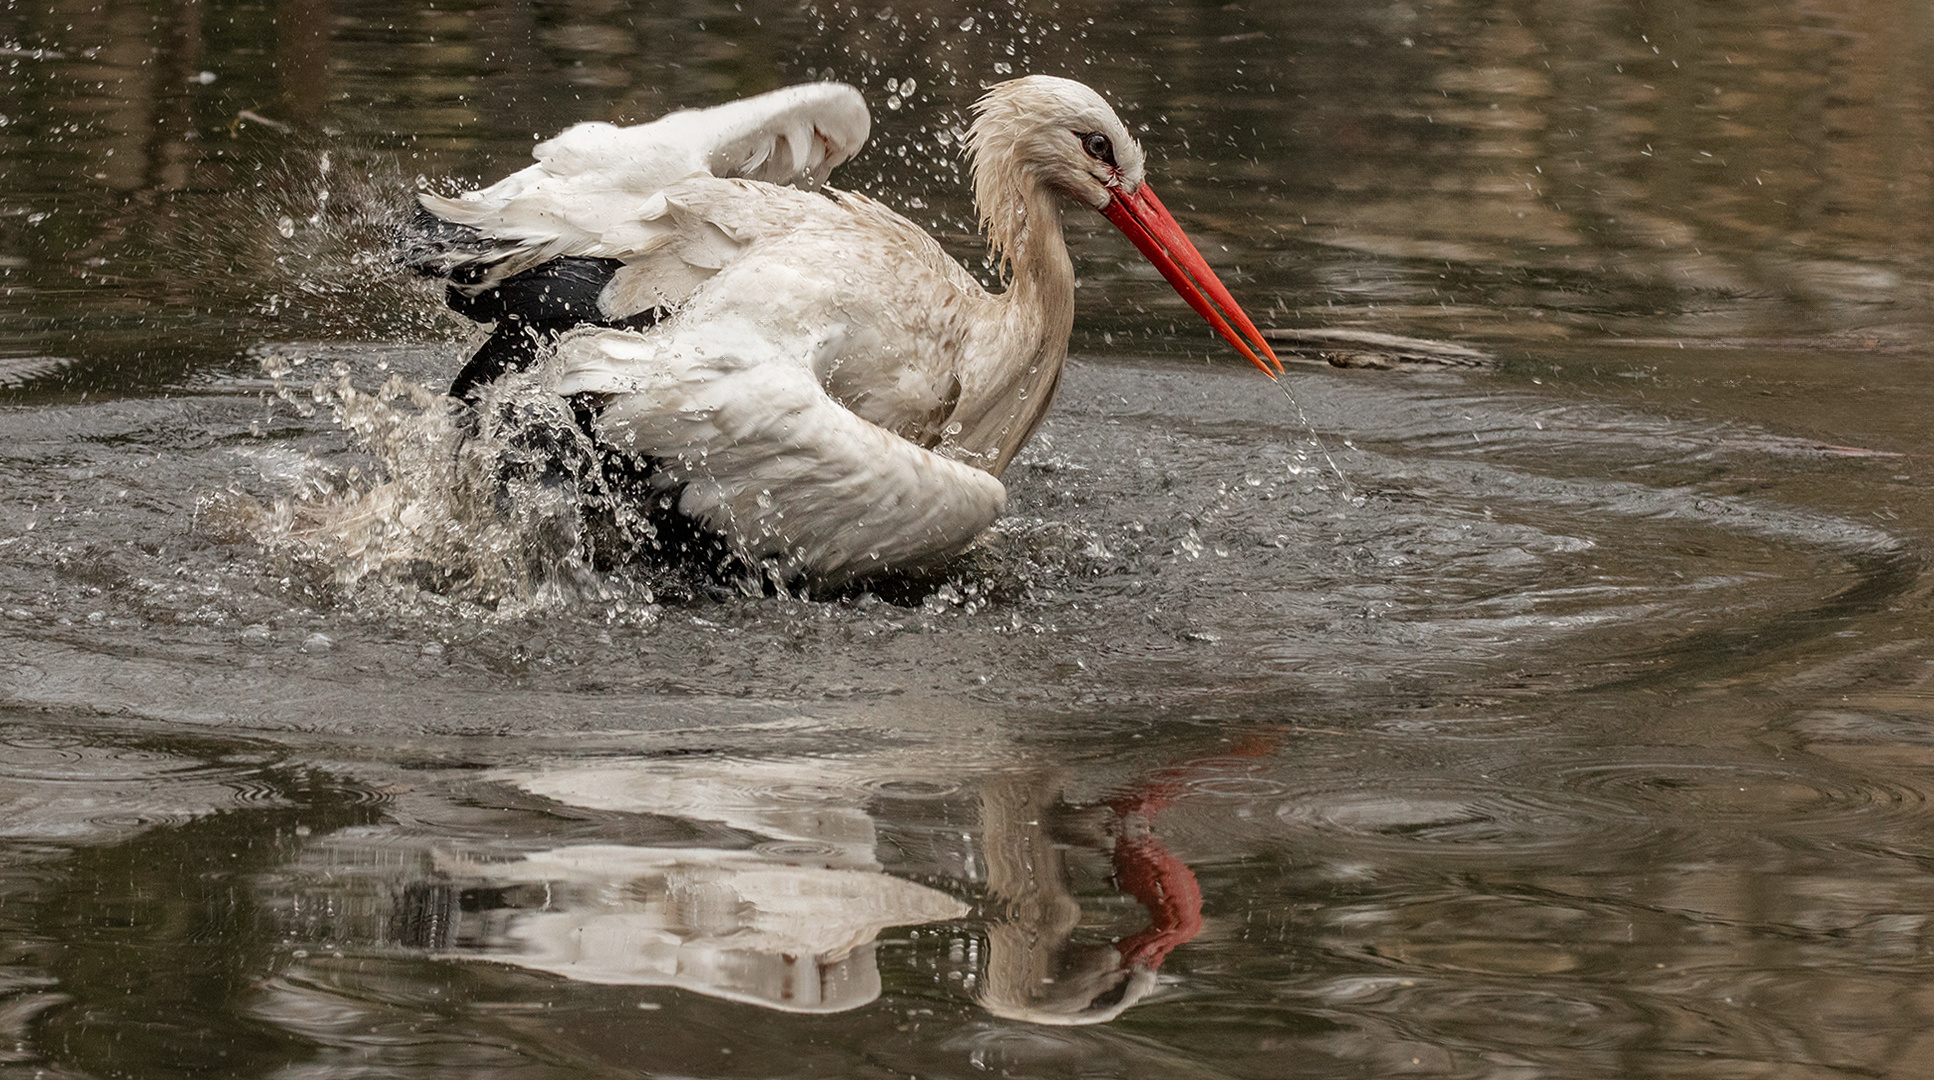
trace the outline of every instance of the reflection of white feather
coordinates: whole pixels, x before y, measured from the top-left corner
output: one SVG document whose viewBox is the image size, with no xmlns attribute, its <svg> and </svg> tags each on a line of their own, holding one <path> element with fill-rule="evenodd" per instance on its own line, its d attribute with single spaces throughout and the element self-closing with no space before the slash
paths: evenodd
<svg viewBox="0 0 1934 1080">
<path fill-rule="evenodd" d="M 449 857 L 437 860 L 441 873 L 498 884 L 545 884 L 553 910 L 510 913 L 495 944 L 512 947 L 490 957 L 592 984 L 678 986 L 708 995 L 792 1012 L 837 1012 L 865 1005 L 881 992 L 873 942 L 885 928 L 963 918 L 968 908 L 945 893 L 875 871 L 816 867 L 751 851 L 588 845 L 534 853 L 512 863 L 474 863 Z"/>
<path fill-rule="evenodd" d="M 873 819 L 854 792 L 863 781 L 877 777 L 864 767 L 880 768 L 877 755 L 857 762 L 849 758 L 684 760 L 620 759 L 596 765 L 578 764 L 529 773 L 513 772 L 501 777 L 522 789 L 568 805 L 622 813 L 663 815 L 720 824 L 801 850 L 801 857 L 823 867 L 876 871 L 882 868 L 875 854 L 876 834 Z"/>
</svg>

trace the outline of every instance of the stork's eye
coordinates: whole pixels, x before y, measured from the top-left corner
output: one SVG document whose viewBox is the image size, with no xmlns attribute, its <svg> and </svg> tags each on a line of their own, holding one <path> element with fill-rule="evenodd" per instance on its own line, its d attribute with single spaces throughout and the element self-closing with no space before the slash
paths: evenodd
<svg viewBox="0 0 1934 1080">
<path fill-rule="evenodd" d="M 1106 135 L 1099 133 L 1078 134 L 1085 153 L 1092 158 L 1111 167 L 1116 165 L 1112 143 Z"/>
</svg>

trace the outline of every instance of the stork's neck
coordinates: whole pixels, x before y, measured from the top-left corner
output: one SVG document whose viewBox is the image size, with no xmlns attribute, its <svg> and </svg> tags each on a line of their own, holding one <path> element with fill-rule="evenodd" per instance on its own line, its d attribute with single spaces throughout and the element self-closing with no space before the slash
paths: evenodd
<svg viewBox="0 0 1934 1080">
<path fill-rule="evenodd" d="M 1009 288 L 998 298 L 1000 314 L 994 340 L 985 343 L 981 357 L 982 410 L 967 441 L 989 457 L 980 463 L 998 476 L 1039 425 L 1057 387 L 1073 322 L 1075 278 L 1063 231 L 1064 198 L 1043 184 L 1028 182 L 981 189 L 981 206 L 991 246 L 1005 265 Z"/>
<path fill-rule="evenodd" d="M 1073 318 L 1074 273 L 1064 234 L 1063 212 L 1066 201 L 1046 186 L 1036 183 L 1011 191 L 1005 203 L 989 209 L 989 239 L 1008 268 L 1009 286 L 1005 297 L 1009 320 L 1024 319 L 1038 324 L 1033 328 L 1065 343 Z"/>
</svg>

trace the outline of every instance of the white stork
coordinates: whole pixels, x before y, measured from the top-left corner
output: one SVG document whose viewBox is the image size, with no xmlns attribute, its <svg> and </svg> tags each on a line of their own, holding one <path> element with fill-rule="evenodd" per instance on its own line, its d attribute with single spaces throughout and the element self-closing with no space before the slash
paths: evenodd
<svg viewBox="0 0 1934 1080">
<path fill-rule="evenodd" d="M 802 86 L 629 128 L 583 123 L 537 148 L 538 164 L 457 199 L 427 195 L 403 258 L 424 272 L 449 277 L 451 305 L 498 330 L 451 391 L 469 398 L 505 368 L 527 365 L 560 332 L 543 376 L 605 447 L 647 460 L 653 496 L 777 579 L 835 585 L 884 571 L 927 565 L 961 551 L 1003 511 L 1002 472 L 1042 421 L 1060 378 L 1073 320 L 1075 279 L 1062 228 L 1064 207 L 1085 204 L 1113 221 L 1214 328 L 1271 378 L 1275 355 L 1148 186 L 1143 150 L 1097 92 L 1073 80 L 1035 75 L 995 85 L 979 102 L 969 136 L 977 209 L 1008 286 L 991 295 L 912 222 L 862 194 L 810 191 L 864 142 L 870 124 L 858 91 L 835 83 Z"/>
</svg>

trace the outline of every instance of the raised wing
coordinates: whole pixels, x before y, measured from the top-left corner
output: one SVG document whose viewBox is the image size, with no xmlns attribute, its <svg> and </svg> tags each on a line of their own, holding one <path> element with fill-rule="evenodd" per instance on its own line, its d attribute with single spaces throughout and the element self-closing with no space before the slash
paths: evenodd
<svg viewBox="0 0 1934 1080">
<path fill-rule="evenodd" d="M 608 330 L 581 332 L 560 340 L 554 363 L 555 388 L 561 395 L 598 394 L 606 401 L 598 420 L 601 437 L 613 445 L 654 458 L 665 486 L 682 488 L 677 509 L 720 534 L 751 564 L 770 563 L 780 581 L 803 575 L 823 584 L 836 584 L 887 568 L 903 569 L 952 555 L 992 524 L 1004 508 L 1005 488 L 990 474 L 930 452 L 862 419 L 829 397 L 814 374 L 822 352 L 839 346 L 802 328 L 733 316 L 685 330 L 669 324 L 648 335 Z"/>
<path fill-rule="evenodd" d="M 601 122 L 579 124 L 535 148 L 537 163 L 488 187 L 452 198 L 425 193 L 418 200 L 433 221 L 421 223 L 405 246 L 404 261 L 423 272 L 449 277 L 474 267 L 465 284 L 478 289 L 558 256 L 617 256 L 606 236 L 649 213 L 651 199 L 676 180 L 698 173 L 814 188 L 861 148 L 870 130 L 870 118 L 859 91 L 843 84 L 819 83 L 797 86 L 706 109 L 678 111 L 650 123 L 625 128 Z"/>
</svg>

